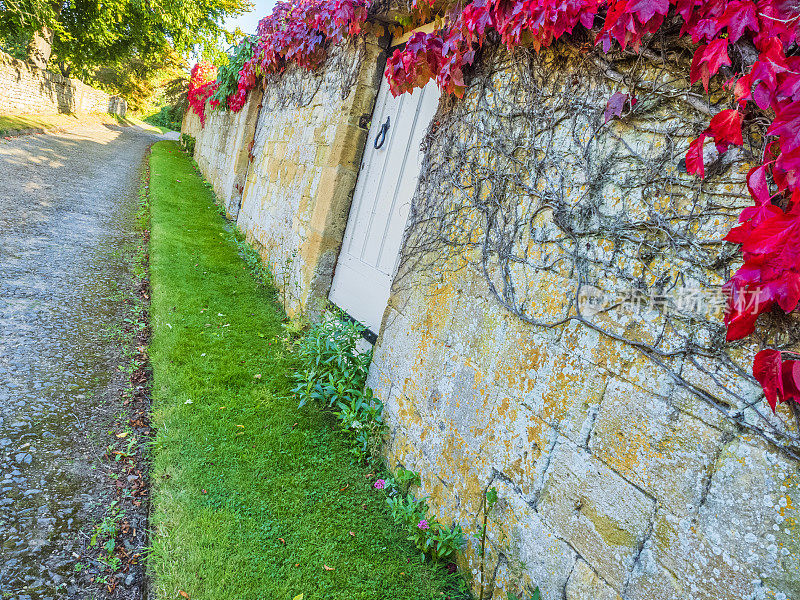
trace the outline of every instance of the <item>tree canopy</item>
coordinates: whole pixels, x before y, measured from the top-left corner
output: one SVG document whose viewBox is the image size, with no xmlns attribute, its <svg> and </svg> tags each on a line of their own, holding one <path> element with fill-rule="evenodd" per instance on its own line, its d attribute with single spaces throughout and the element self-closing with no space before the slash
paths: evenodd
<svg viewBox="0 0 800 600">
<path fill-rule="evenodd" d="M 249 0 L 60 0 L 0 0 L 0 37 L 7 45 L 18 44 L 20 39 L 30 39 L 33 34 L 46 28 L 53 32 L 53 57 L 65 73 L 82 75 L 93 72 L 96 67 L 108 67 L 129 61 L 133 57 L 144 62 L 176 52 L 185 56 L 192 52 L 199 54 L 213 52 L 227 32 L 221 27 L 225 18 L 240 14 L 252 6 Z"/>
</svg>

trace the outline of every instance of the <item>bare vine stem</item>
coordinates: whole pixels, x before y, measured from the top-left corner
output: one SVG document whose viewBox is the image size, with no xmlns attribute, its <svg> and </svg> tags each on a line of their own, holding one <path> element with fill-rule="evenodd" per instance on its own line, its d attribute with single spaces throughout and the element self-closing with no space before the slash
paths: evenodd
<svg viewBox="0 0 800 600">
<path fill-rule="evenodd" d="M 721 239 L 749 201 L 741 174 L 762 149 L 765 129 L 756 121 L 751 126 L 743 148 L 722 158 L 710 156 L 705 180 L 688 175 L 682 160 L 689 141 L 706 126 L 713 104 L 692 91 L 685 78 L 688 51 L 663 34 L 650 39 L 644 56 L 621 53 L 601 57 L 593 51 L 564 44 L 537 54 L 520 47 L 512 52 L 487 44 L 468 79 L 464 100 L 445 100 L 423 144 L 425 152 L 420 180 L 410 211 L 397 286 L 412 285 L 411 280 L 423 275 L 440 282 L 445 271 L 472 271 L 483 281 L 488 295 L 507 312 L 534 328 L 553 330 L 557 338 L 573 323 L 639 352 L 668 375 L 673 384 L 706 402 L 735 427 L 764 439 L 794 460 L 800 460 L 800 418 L 792 408 L 776 416 L 764 410 L 763 394 L 749 370 L 753 341 L 726 344 L 721 305 L 713 310 L 684 305 L 687 290 L 713 295 L 741 260 L 737 248 Z M 800 331 L 792 315 L 762 315 L 756 339 L 783 350 L 798 349 Z M 620 121 L 604 122 L 603 114 L 609 94 L 620 89 L 636 94 L 638 101 Z M 654 300 L 645 310 L 631 313 L 630 299 L 638 296 Z M 605 302 L 599 310 L 586 310 L 587 290 Z M 709 97 L 717 104 L 727 101 L 724 91 L 712 89 Z M 676 114 L 675 102 L 690 109 Z"/>
</svg>

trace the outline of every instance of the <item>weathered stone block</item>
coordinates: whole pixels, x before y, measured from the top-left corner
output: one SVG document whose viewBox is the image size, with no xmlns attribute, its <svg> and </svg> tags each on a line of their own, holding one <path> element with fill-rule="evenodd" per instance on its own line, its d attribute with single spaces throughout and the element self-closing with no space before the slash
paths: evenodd
<svg viewBox="0 0 800 600">
<path fill-rule="evenodd" d="M 518 589 L 532 585 L 538 585 L 543 599 L 562 598 L 563 592 L 577 559 L 575 550 L 547 527 L 540 517 L 510 485 L 498 480 L 496 484 L 499 500 L 495 515 L 491 520 L 487 539 L 495 550 L 493 557 L 497 558 L 497 550 L 501 548 L 509 559 L 509 565 L 497 582 L 504 589 Z M 489 568 L 494 566 L 490 561 Z"/>
<path fill-rule="evenodd" d="M 592 364 L 585 361 L 578 355 L 567 353 L 550 355 L 536 374 L 536 380 L 530 393 L 524 396 L 524 402 L 536 416 L 553 427 L 558 429 L 559 433 L 580 446 L 586 446 L 593 423 L 605 391 L 608 374 Z"/>
<path fill-rule="evenodd" d="M 550 456 L 550 463 L 537 508 L 545 523 L 561 538 L 570 543 L 615 590 L 621 591 L 628 572 L 632 568 L 639 550 L 649 531 L 654 511 L 654 501 L 590 454 L 566 438 L 561 438 Z"/>
<path fill-rule="evenodd" d="M 595 571 L 583 559 L 578 559 L 566 585 L 565 600 L 622 600 L 622 598 L 616 591 L 603 581 Z M 664 599 L 660 596 L 652 596 L 654 598 Z M 553 595 L 554 599 L 559 596 Z"/>
<path fill-rule="evenodd" d="M 590 448 L 593 453 L 616 471 L 658 499 L 667 510 L 679 516 L 693 512 L 700 503 L 709 470 L 713 464 L 724 434 L 717 430 L 669 405 L 666 401 L 626 382 L 614 378 L 607 387 L 591 436 Z"/>
<path fill-rule="evenodd" d="M 729 443 L 719 456 L 705 497 L 695 516 L 682 519 L 665 512 L 660 512 L 654 528 L 654 551 L 657 561 L 677 577 L 684 592 L 697 599 L 762 597 L 791 599 L 800 597 L 800 539 L 797 534 L 798 521 L 797 506 L 800 501 L 800 475 L 795 464 L 756 440 L 749 442 L 737 439 Z"/>
</svg>

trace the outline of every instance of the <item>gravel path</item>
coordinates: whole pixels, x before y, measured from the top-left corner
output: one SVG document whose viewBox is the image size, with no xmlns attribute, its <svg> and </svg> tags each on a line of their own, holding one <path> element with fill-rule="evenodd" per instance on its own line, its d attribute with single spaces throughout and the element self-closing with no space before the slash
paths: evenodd
<svg viewBox="0 0 800 600">
<path fill-rule="evenodd" d="M 110 424 L 120 412 L 119 393 L 126 378 L 117 368 L 121 359 L 109 331 L 118 326 L 120 289 L 129 279 L 121 248 L 134 234 L 134 214 L 143 158 L 148 145 L 161 137 L 137 127 L 97 125 L 62 133 L 17 137 L 0 143 L 0 597 L 5 599 L 90 598 L 74 569 L 87 542 L 86 532 L 109 501 L 109 482 L 103 473 L 102 456 Z"/>
</svg>

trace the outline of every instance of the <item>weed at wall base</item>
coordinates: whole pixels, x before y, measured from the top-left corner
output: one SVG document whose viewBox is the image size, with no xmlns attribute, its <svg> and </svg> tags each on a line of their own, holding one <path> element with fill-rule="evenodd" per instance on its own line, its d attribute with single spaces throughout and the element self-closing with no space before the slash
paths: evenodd
<svg viewBox="0 0 800 600">
<path fill-rule="evenodd" d="M 333 312 L 327 312 L 319 323 L 313 325 L 299 343 L 298 354 L 302 367 L 294 373 L 295 386 L 292 390 L 299 398 L 301 408 L 310 403 L 332 410 L 336 416 L 341 430 L 348 438 L 354 459 L 365 462 L 376 468 L 381 464 L 381 442 L 388 429 L 383 416 L 383 404 L 365 384 L 373 351 L 359 351 L 358 346 L 364 327 Z M 407 530 L 409 540 L 421 551 L 423 559 L 427 557 L 436 562 L 449 562 L 465 544 L 462 528 L 458 523 L 449 528 L 428 516 L 428 506 L 425 498 L 416 498 L 410 491 L 410 487 L 421 485 L 420 474 L 400 468 L 395 474 L 376 480 L 375 487 L 387 491 L 387 501 L 395 521 Z"/>
</svg>

